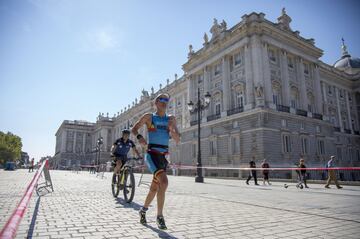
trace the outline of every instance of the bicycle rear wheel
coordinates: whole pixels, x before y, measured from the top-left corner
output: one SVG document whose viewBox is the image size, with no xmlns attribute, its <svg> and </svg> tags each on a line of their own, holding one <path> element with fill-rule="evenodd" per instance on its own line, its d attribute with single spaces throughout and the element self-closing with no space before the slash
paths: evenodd
<svg viewBox="0 0 360 239">
<path fill-rule="evenodd" d="M 112 193 L 115 198 L 118 196 L 120 190 L 119 186 L 120 182 L 120 175 L 116 175 L 115 180 L 115 182 L 112 182 L 112 187 L 111 185 L 112 191 Z"/>
<path fill-rule="evenodd" d="M 125 173 L 124 187 L 123 192 L 124 196 L 124 200 L 128 203 L 129 203 L 133 200 L 135 192 L 135 180 L 133 172 L 131 170 L 127 170 L 123 173 Z"/>
</svg>

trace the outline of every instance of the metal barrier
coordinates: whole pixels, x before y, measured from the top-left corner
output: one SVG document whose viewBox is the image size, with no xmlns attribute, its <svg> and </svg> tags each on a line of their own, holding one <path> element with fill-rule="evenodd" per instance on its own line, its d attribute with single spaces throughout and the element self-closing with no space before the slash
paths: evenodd
<svg viewBox="0 0 360 239">
<path fill-rule="evenodd" d="M 96 177 L 101 177 L 102 180 L 104 178 L 104 174 L 106 171 L 106 164 L 100 164 L 98 168 L 97 174 Z"/>
<path fill-rule="evenodd" d="M 15 238 L 18 227 L 24 215 L 30 201 L 33 192 L 36 187 L 37 194 L 39 194 L 41 190 L 50 188 L 53 192 L 53 188 L 50 176 L 48 160 L 46 160 L 37 171 L 27 188 L 16 209 L 15 209 L 0 233 L 0 239 L 10 239 Z M 43 172 L 45 177 L 45 184 L 41 185 L 41 187 L 38 183 L 40 177 Z"/>
</svg>

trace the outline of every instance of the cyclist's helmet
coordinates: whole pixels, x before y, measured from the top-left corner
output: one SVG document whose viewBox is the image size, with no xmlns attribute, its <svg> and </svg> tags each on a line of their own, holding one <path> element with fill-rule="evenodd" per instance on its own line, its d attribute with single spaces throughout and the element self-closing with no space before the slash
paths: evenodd
<svg viewBox="0 0 360 239">
<path fill-rule="evenodd" d="M 130 135 L 130 130 L 128 129 L 123 129 L 122 132 L 122 134 L 126 134 Z"/>
</svg>

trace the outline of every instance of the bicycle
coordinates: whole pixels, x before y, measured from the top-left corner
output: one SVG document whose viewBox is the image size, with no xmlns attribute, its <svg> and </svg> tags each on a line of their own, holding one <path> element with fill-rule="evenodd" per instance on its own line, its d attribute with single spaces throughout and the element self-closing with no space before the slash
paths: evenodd
<svg viewBox="0 0 360 239">
<path fill-rule="evenodd" d="M 119 194 L 120 190 L 123 190 L 124 200 L 128 203 L 132 202 L 135 192 L 135 179 L 132 166 L 130 162 L 133 160 L 140 160 L 137 158 L 129 158 L 122 167 L 120 171 L 120 173 L 117 173 L 115 179 L 115 183 L 112 182 L 111 189 L 112 187 L 112 193 L 115 198 L 117 198 Z"/>
</svg>

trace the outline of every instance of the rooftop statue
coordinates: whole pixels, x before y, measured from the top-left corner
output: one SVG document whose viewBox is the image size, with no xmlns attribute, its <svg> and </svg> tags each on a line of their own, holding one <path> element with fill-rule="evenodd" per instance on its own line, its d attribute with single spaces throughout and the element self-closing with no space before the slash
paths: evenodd
<svg viewBox="0 0 360 239">
<path fill-rule="evenodd" d="M 215 17 L 214 20 L 213 25 L 210 30 L 210 31 L 212 34 L 212 39 L 216 37 L 221 33 L 222 29 L 222 28 L 218 23 L 217 19 Z"/>
<path fill-rule="evenodd" d="M 149 95 L 147 91 L 143 89 L 142 92 L 142 96 L 146 97 L 150 96 Z"/>
<path fill-rule="evenodd" d="M 204 45 L 205 45 L 209 43 L 209 41 L 207 33 L 204 33 L 204 38 L 203 36 L 204 41 Z"/>
</svg>

